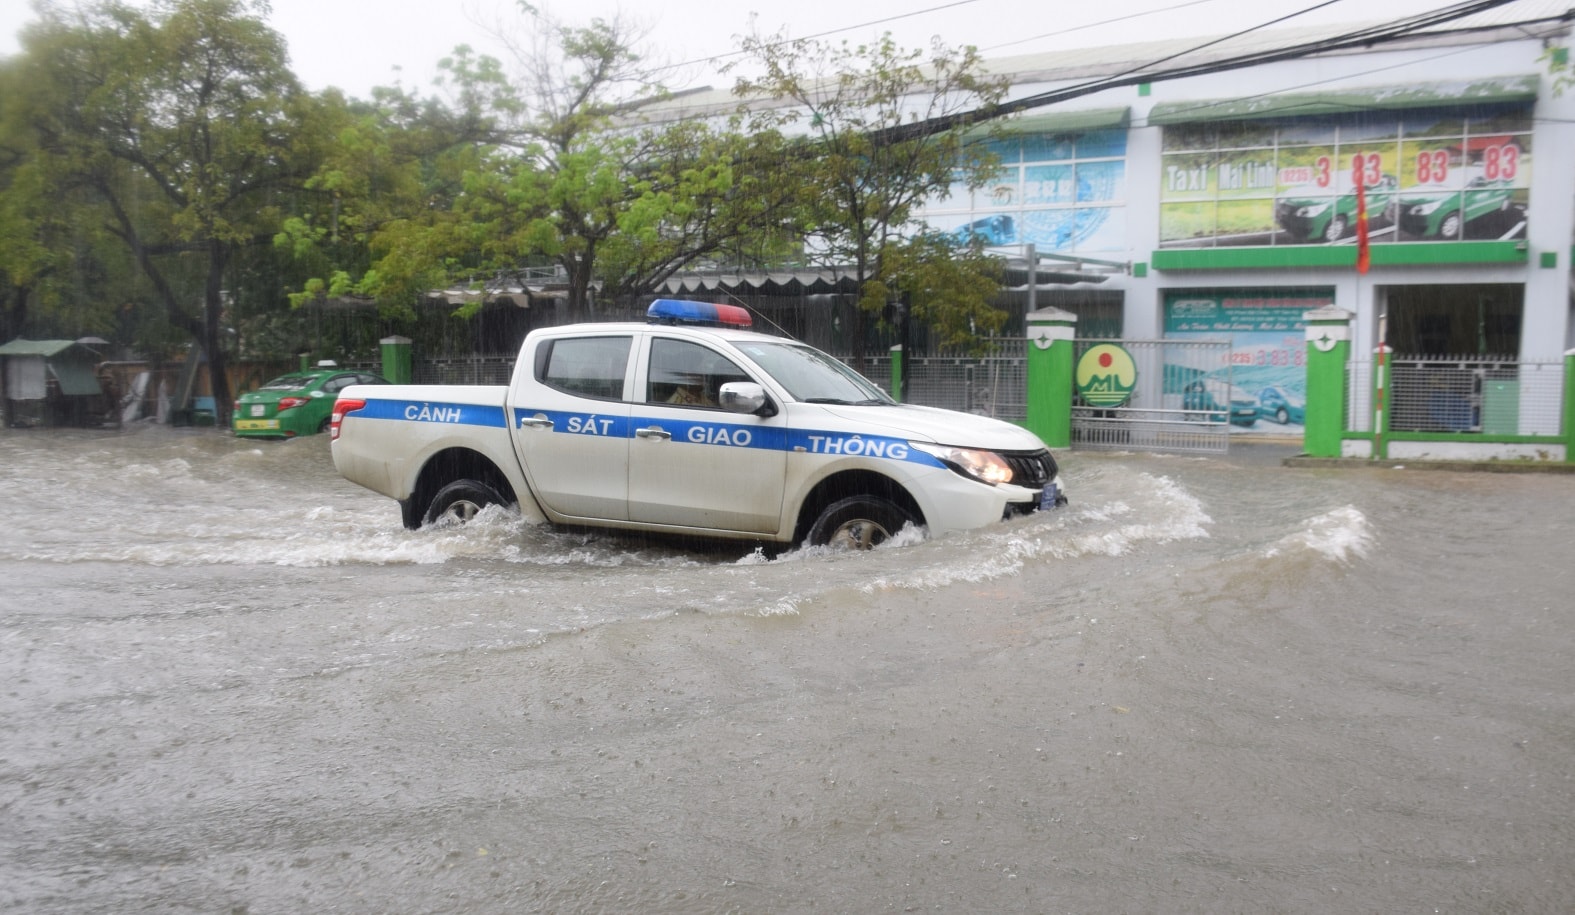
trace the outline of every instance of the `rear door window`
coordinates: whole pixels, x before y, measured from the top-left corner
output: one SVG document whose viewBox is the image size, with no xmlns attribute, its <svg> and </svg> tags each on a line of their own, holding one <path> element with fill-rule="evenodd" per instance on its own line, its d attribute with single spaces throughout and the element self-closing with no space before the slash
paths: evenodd
<svg viewBox="0 0 1575 915">
<path fill-rule="evenodd" d="M 578 396 L 597 399 L 621 399 L 632 345 L 632 336 L 597 336 L 593 337 L 558 339 L 538 348 L 535 374 L 538 381 L 552 388 Z"/>
</svg>

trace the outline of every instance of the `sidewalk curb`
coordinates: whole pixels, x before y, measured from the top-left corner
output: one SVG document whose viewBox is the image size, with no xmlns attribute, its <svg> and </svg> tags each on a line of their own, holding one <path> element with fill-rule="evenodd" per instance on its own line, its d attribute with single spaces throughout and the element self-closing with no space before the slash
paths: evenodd
<svg viewBox="0 0 1575 915">
<path fill-rule="evenodd" d="M 1575 474 L 1575 463 L 1531 461 L 1387 460 L 1377 460 L 1362 458 L 1325 458 L 1300 455 L 1283 459 L 1284 467 L 1312 467 L 1350 469 L 1440 470 L 1460 472 Z"/>
</svg>

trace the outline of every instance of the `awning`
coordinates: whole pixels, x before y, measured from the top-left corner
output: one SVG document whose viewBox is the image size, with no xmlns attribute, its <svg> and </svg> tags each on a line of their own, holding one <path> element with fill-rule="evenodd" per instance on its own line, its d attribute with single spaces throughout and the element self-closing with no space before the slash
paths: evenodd
<svg viewBox="0 0 1575 915">
<path fill-rule="evenodd" d="M 1076 111 L 1038 111 L 1008 120 L 1004 124 L 1013 133 L 1073 134 L 1106 129 L 1125 129 L 1130 125 L 1131 111 L 1129 107 L 1119 107 Z"/>
<path fill-rule="evenodd" d="M 0 357 L 16 357 L 23 361 L 40 360 L 47 371 L 57 380 L 61 394 L 69 396 L 97 395 L 103 393 L 94 369 L 98 358 L 92 350 L 73 340 L 45 340 L 39 341 L 16 339 L 0 345 Z M 32 369 L 19 369 L 10 373 L 19 379 L 25 376 L 35 378 L 42 385 L 42 374 Z M 13 399 L 36 399 L 43 396 L 41 391 L 34 396 L 13 394 Z M 23 391 L 32 391 L 32 383 L 28 382 L 21 385 Z"/>
<path fill-rule="evenodd" d="M 1526 104 L 1536 100 L 1539 76 L 1529 74 L 1469 81 L 1424 83 L 1330 92 L 1273 94 L 1246 98 L 1168 102 L 1156 104 L 1148 116 L 1149 124 L 1159 126 L 1203 121 L 1322 116 L 1357 113 L 1361 111 L 1451 108 L 1496 104 Z"/>
<path fill-rule="evenodd" d="M 60 394 L 70 396 L 88 396 L 102 394 L 102 389 L 92 364 L 76 361 L 49 361 L 47 366 L 58 382 Z"/>
<path fill-rule="evenodd" d="M 841 271 L 805 269 L 792 271 L 698 271 L 675 274 L 656 288 L 657 293 L 676 294 L 723 291 L 774 296 L 789 296 L 856 292 L 857 286 L 853 277 Z"/>
<path fill-rule="evenodd" d="M 17 338 L 0 345 L 0 356 L 39 356 L 47 358 L 57 355 L 79 345 L 75 340 L 29 340 Z"/>
<path fill-rule="evenodd" d="M 675 295 L 720 292 L 727 292 L 740 295 L 791 296 L 857 292 L 858 287 L 853 277 L 844 270 L 816 270 L 757 272 L 690 272 L 675 275 L 656 288 L 658 294 Z M 1085 282 L 1104 282 L 1110 272 L 1092 272 L 1080 269 L 1078 264 L 1070 264 L 1065 268 L 1039 268 L 1035 278 L 1039 285 L 1068 285 Z M 1028 280 L 1028 272 L 1021 259 L 1008 259 L 1004 279 L 1007 286 L 1025 286 Z"/>
</svg>

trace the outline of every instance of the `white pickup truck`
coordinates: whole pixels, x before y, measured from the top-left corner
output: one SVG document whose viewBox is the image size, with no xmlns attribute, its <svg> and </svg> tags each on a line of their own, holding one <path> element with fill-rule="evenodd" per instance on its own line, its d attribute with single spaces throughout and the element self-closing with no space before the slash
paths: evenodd
<svg viewBox="0 0 1575 915">
<path fill-rule="evenodd" d="M 912 523 L 935 533 L 980 527 L 1066 503 L 1056 461 L 1039 438 L 1014 424 L 969 414 L 896 403 L 880 389 L 830 356 L 799 342 L 748 331 L 749 313 L 734 306 L 659 299 L 649 310 L 650 323 L 581 324 L 534 330 L 526 337 L 508 386 L 386 385 L 349 387 L 339 394 L 331 419 L 333 461 L 344 478 L 400 501 L 404 526 L 414 529 L 446 518 L 467 520 L 487 504 L 516 504 L 528 519 L 572 527 L 607 528 L 785 545 L 804 544 L 870 548 Z"/>
</svg>

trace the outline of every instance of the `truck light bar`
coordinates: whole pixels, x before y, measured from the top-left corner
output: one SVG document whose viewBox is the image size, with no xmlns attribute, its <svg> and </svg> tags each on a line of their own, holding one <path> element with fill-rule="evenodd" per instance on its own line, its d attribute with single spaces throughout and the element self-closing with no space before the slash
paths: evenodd
<svg viewBox="0 0 1575 915">
<path fill-rule="evenodd" d="M 647 322 L 665 324 L 683 324 L 744 329 L 752 327 L 752 320 L 747 310 L 738 306 L 668 299 L 657 299 L 652 302 L 647 311 Z"/>
</svg>

